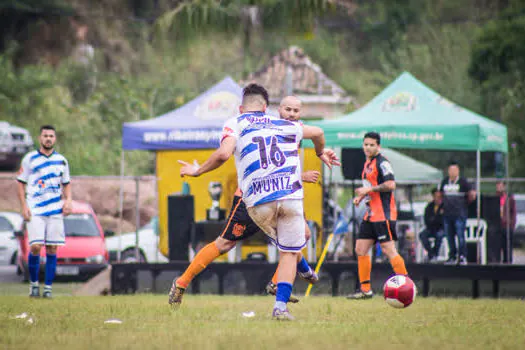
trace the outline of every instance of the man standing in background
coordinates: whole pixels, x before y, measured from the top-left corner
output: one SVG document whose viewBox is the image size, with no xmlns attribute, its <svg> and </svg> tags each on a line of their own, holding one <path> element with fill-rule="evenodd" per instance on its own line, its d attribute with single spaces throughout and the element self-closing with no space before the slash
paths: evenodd
<svg viewBox="0 0 525 350">
<path fill-rule="evenodd" d="M 467 249 L 465 235 L 466 222 L 468 214 L 468 204 L 476 198 L 476 191 L 472 189 L 466 178 L 460 176 L 460 166 L 455 162 L 450 162 L 448 169 L 448 176 L 443 179 L 440 185 L 439 190 L 443 193 L 444 209 L 444 228 L 447 238 L 449 246 L 449 257 L 446 263 L 450 264 L 467 265 Z M 456 235 L 458 237 L 459 255 L 455 239 Z"/>
<path fill-rule="evenodd" d="M 28 259 L 28 265 L 30 277 L 30 297 L 40 297 L 39 280 L 40 252 L 44 244 L 46 248 L 45 284 L 43 298 L 52 298 L 52 283 L 55 277 L 58 246 L 65 245 L 65 235 L 63 217 L 71 212 L 71 192 L 69 166 L 66 158 L 54 150 L 56 139 L 56 132 L 54 127 L 50 125 L 45 125 L 40 128 L 39 140 L 40 144 L 40 149 L 27 153 L 24 157 L 17 177 L 18 195 L 21 206 L 22 215 L 27 224 L 27 228 L 30 251 Z"/>
<path fill-rule="evenodd" d="M 500 255 L 500 251 L 503 250 L 503 263 L 512 263 L 512 251 L 513 233 L 516 223 L 516 203 L 513 195 L 506 192 L 505 184 L 501 181 L 496 184 L 496 190 L 500 200 L 500 219 L 501 217 L 499 233 L 501 243 L 498 253 L 498 262 Z M 508 233 L 509 237 L 507 240 L 507 224 L 509 227 Z"/>
</svg>

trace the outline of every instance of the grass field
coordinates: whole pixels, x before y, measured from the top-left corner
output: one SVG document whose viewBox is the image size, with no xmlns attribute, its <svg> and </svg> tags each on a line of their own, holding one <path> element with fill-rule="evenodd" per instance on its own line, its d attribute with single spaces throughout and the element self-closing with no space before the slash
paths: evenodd
<svg viewBox="0 0 525 350">
<path fill-rule="evenodd" d="M 54 300 L 31 300 L 26 296 L 0 295 L 0 347 L 4 349 L 78 349 L 299 349 L 425 349 L 525 349 L 525 304 L 522 300 L 458 299 L 419 298 L 410 308 L 400 310 L 389 307 L 381 298 L 365 301 L 349 301 L 343 298 L 311 297 L 289 308 L 298 320 L 294 322 L 277 322 L 271 320 L 270 315 L 273 299 L 269 297 L 187 295 L 181 308 L 175 312 L 167 308 L 167 296 L 143 295 L 132 296 L 86 297 L 57 296 Z M 13 319 L 24 311 L 36 320 L 30 325 L 23 319 Z M 104 321 L 113 318 L 121 319 L 123 324 L 105 324 Z M 255 311 L 254 318 L 244 318 L 242 312 Z"/>
</svg>

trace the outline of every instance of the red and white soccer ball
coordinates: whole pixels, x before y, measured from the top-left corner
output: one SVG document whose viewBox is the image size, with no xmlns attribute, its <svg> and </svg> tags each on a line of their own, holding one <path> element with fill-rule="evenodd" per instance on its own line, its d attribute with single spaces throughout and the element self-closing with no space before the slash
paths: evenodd
<svg viewBox="0 0 525 350">
<path fill-rule="evenodd" d="M 416 287 L 414 283 L 409 277 L 401 275 L 395 275 L 387 280 L 384 285 L 383 289 L 384 293 L 384 297 L 387 303 L 391 306 L 395 308 L 406 308 L 412 304 L 416 297 L 417 291 Z"/>
</svg>

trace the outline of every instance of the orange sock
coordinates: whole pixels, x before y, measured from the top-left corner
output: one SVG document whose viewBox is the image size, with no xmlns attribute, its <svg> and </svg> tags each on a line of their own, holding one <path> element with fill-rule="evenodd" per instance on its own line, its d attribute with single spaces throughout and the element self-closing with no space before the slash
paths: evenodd
<svg viewBox="0 0 525 350">
<path fill-rule="evenodd" d="M 215 243 L 216 242 L 211 242 L 199 251 L 181 277 L 176 280 L 176 285 L 186 289 L 195 276 L 199 274 L 203 270 L 207 267 L 207 265 L 221 255 Z"/>
<path fill-rule="evenodd" d="M 271 282 L 275 285 L 277 285 L 277 278 L 278 274 L 279 266 L 277 266 L 276 270 L 271 280 Z"/>
<path fill-rule="evenodd" d="M 371 269 L 372 268 L 371 263 L 371 257 L 367 255 L 365 256 L 358 256 L 358 270 L 359 278 L 361 286 L 361 291 L 366 292 L 370 291 L 371 287 L 370 283 Z"/>
<path fill-rule="evenodd" d="M 408 273 L 405 266 L 404 259 L 398 254 L 390 260 L 391 265 L 395 273 L 399 275 L 407 275 Z"/>
</svg>

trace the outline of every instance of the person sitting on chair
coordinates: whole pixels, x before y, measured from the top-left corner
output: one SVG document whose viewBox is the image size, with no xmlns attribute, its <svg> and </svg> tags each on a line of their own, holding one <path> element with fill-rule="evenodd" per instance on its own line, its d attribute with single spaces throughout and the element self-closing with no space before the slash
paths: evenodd
<svg viewBox="0 0 525 350">
<path fill-rule="evenodd" d="M 424 216 L 425 228 L 419 235 L 421 241 L 428 255 L 427 259 L 431 262 L 436 261 L 441 245 L 441 243 L 444 237 L 443 222 L 443 201 L 442 194 L 436 187 L 432 191 L 433 200 L 426 205 Z M 428 238 L 434 238 L 434 243 L 432 247 Z"/>
</svg>

